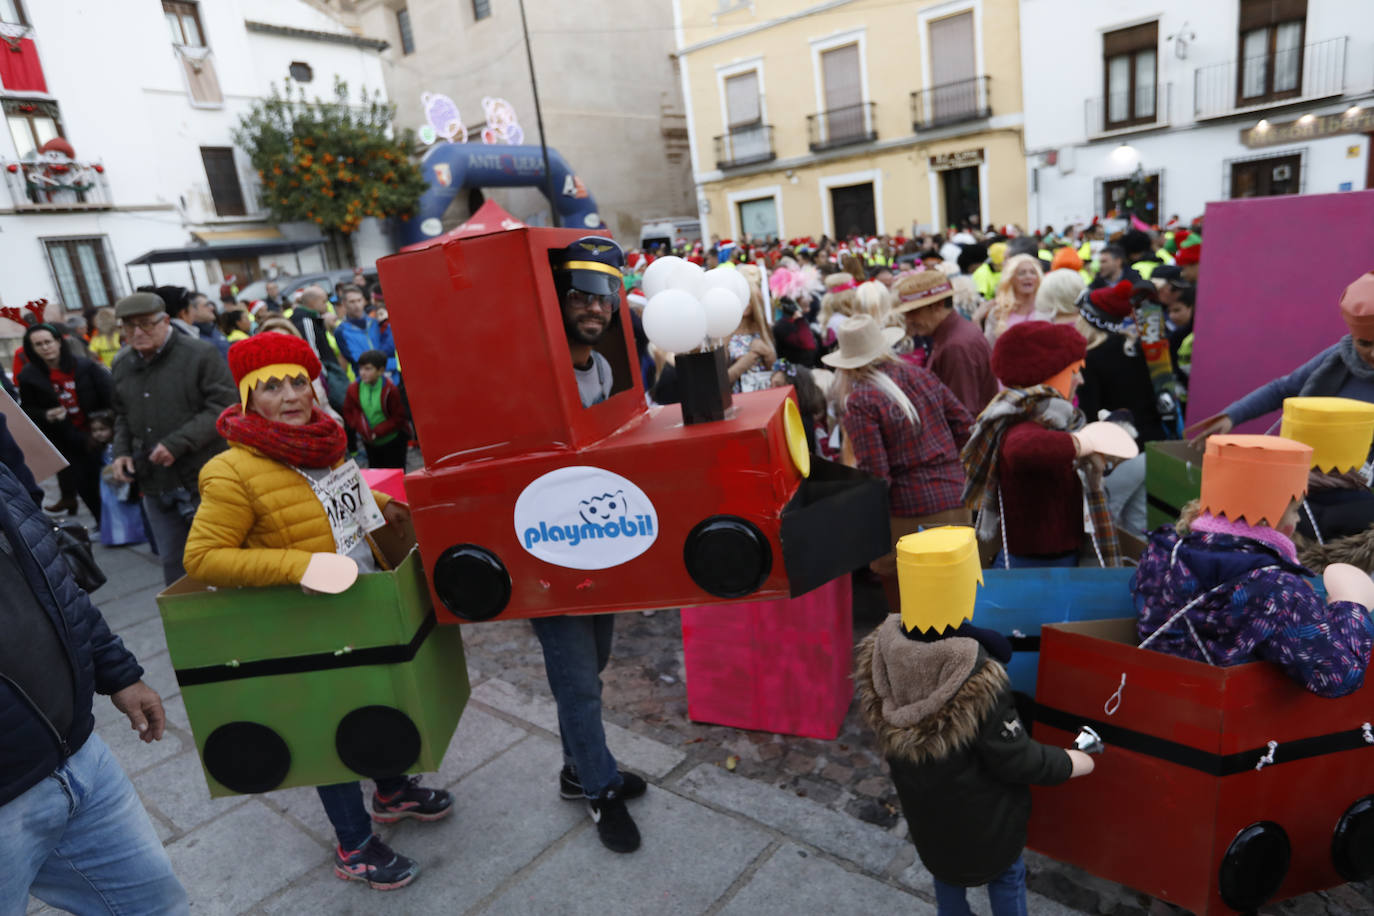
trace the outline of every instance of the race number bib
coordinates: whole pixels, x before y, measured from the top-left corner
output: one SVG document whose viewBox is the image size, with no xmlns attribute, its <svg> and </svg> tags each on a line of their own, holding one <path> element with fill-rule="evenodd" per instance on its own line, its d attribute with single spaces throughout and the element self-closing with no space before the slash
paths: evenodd
<svg viewBox="0 0 1374 916">
<path fill-rule="evenodd" d="M 367 484 L 363 479 L 355 461 L 349 460 L 319 480 L 302 473 L 325 510 L 336 545 L 336 552 L 342 555 L 349 555 L 364 538 L 367 533 L 385 526 L 385 521 Z"/>
</svg>

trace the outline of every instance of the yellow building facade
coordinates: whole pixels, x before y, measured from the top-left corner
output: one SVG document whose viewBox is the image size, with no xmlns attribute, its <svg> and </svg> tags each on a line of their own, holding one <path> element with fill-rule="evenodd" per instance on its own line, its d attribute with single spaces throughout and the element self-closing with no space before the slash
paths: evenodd
<svg viewBox="0 0 1374 916">
<path fill-rule="evenodd" d="M 1027 203 L 1017 0 L 828 0 L 674 0 L 677 47 L 703 237 L 744 238 L 903 233 L 952 225 L 1025 224 Z"/>
</svg>

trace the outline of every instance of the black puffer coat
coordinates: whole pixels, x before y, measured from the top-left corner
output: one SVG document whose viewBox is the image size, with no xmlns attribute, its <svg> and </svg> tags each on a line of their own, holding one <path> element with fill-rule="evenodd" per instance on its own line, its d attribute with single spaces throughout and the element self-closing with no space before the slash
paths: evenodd
<svg viewBox="0 0 1374 916">
<path fill-rule="evenodd" d="M 908 639 L 900 629 L 898 615 L 892 615 L 860 645 L 856 677 L 863 715 L 876 734 L 880 751 L 886 756 L 912 840 L 925 866 L 936 878 L 948 884 L 970 887 L 986 884 L 1013 864 L 1023 851 L 1031 804 L 1029 784 L 1054 785 L 1069 779 L 1073 765 L 1066 751 L 1030 740 L 1018 717 L 1005 670 L 972 638 L 950 636 L 929 643 Z"/>
<path fill-rule="evenodd" d="M 85 743 L 93 730 L 92 693 L 112 694 L 140 680 L 143 670 L 121 640 L 111 633 L 99 611 L 76 584 L 59 553 L 53 527 L 8 468 L 0 464 L 0 536 L 7 537 L 43 611 L 51 617 L 67 651 L 74 678 L 74 716 L 66 735 L 56 735 L 49 723 L 0 671 L 0 788 L 0 806 L 8 802 L 42 780 Z"/>
</svg>

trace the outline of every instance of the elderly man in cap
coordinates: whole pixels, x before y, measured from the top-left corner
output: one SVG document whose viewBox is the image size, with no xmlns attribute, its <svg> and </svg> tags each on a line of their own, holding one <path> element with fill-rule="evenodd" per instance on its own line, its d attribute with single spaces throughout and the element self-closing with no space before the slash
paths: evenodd
<svg viewBox="0 0 1374 916">
<path fill-rule="evenodd" d="M 1339 301 L 1339 310 L 1350 332 L 1287 375 L 1270 381 L 1226 407 L 1222 412 L 1200 422 L 1188 430 L 1193 446 L 1200 446 L 1209 435 L 1227 433 L 1235 426 L 1281 409 L 1284 399 L 1293 396 L 1336 396 L 1374 403 L 1374 270 L 1362 275 L 1346 287 Z"/>
<path fill-rule="evenodd" d="M 953 393 L 975 418 L 997 393 L 998 385 L 991 368 L 991 347 L 975 325 L 954 310 L 954 290 L 949 278 L 940 271 L 928 270 L 900 275 L 893 285 L 893 292 L 897 299 L 895 310 L 903 315 L 908 336 L 931 338 L 931 351 L 926 365 Z"/>
<path fill-rule="evenodd" d="M 239 399 L 227 365 L 214 344 L 173 331 L 163 299 L 152 293 L 138 292 L 117 301 L 116 314 L 131 352 L 116 359 L 113 369 L 116 414 L 113 471 L 119 481 L 137 480 L 143 496 L 143 504 L 163 566 L 165 584 L 170 585 L 185 574 L 181 557 L 198 502 L 198 477 L 201 467 L 215 454 L 227 447 L 215 428 L 219 414 Z"/>
</svg>

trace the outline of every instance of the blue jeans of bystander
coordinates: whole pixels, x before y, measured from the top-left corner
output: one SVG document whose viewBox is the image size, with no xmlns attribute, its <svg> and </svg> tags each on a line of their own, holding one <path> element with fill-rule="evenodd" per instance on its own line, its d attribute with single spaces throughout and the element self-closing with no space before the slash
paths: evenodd
<svg viewBox="0 0 1374 916">
<path fill-rule="evenodd" d="M 165 584 L 169 586 L 185 575 L 183 560 L 186 540 L 199 503 L 198 495 L 183 488 L 158 494 L 143 494 L 143 504 L 147 520 L 163 566 Z"/>
<path fill-rule="evenodd" d="M 187 894 L 173 872 L 170 861 L 130 781 L 99 735 L 92 734 L 81 748 L 49 776 L 0 808 L 0 861 L 5 862 L 5 873 L 0 879 L 0 914 L 23 914 L 29 893 L 57 909 L 82 914 L 188 914 Z"/>
</svg>

